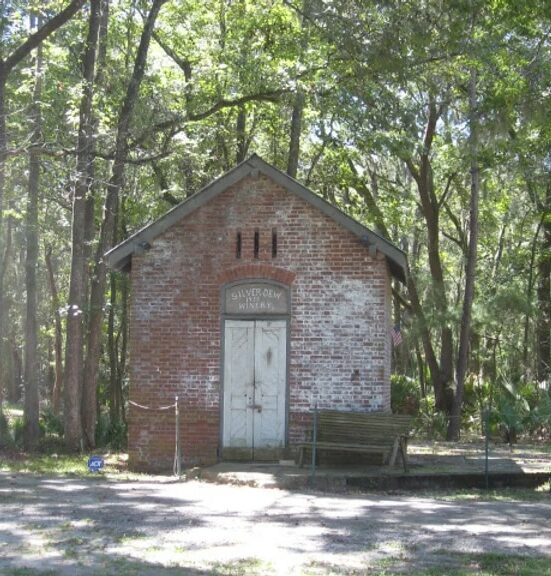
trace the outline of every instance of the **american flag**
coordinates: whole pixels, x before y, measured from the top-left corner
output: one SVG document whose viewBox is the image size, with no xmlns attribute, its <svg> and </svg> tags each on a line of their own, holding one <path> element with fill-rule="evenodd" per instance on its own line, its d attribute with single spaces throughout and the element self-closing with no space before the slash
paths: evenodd
<svg viewBox="0 0 551 576">
<path fill-rule="evenodd" d="M 392 329 L 391 336 L 392 334 L 392 339 L 394 347 L 395 347 L 399 346 L 402 342 L 403 338 L 402 339 L 402 334 L 399 325 L 395 325 Z"/>
</svg>

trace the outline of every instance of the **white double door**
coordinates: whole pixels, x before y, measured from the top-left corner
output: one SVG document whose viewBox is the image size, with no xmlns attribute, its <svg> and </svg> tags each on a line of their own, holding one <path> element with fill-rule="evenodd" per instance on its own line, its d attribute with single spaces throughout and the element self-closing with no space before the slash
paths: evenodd
<svg viewBox="0 0 551 576">
<path fill-rule="evenodd" d="M 286 347 L 287 329 L 285 321 L 251 320 L 225 320 L 224 392 L 223 445 L 226 453 L 232 453 L 232 449 L 242 449 L 246 456 L 253 458 L 270 449 L 283 447 L 285 443 L 286 371 Z"/>
</svg>

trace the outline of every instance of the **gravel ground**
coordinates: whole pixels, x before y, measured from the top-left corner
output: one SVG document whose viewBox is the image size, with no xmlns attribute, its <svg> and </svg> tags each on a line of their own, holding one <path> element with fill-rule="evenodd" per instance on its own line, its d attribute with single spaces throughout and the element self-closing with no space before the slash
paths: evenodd
<svg viewBox="0 0 551 576">
<path fill-rule="evenodd" d="M 376 495 L 333 495 L 195 482 L 175 482 L 167 477 L 136 481 L 109 481 L 94 478 L 86 479 L 58 478 L 21 474 L 0 473 L 0 574 L 151 574 L 157 576 L 188 574 L 193 576 L 239 574 L 363 574 L 370 567 L 410 571 L 415 568 L 453 566 L 478 553 L 512 554 L 551 558 L 551 498 L 528 501 L 450 501 L 440 498 Z"/>
</svg>

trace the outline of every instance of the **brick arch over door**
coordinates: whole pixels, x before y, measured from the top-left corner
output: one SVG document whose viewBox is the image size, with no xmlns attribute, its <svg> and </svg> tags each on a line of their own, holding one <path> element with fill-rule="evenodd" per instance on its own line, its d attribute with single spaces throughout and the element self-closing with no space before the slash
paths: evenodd
<svg viewBox="0 0 551 576">
<path fill-rule="evenodd" d="M 218 279 L 219 284 L 222 285 L 241 280 L 252 278 L 264 279 L 273 281 L 290 286 L 296 277 L 295 273 L 287 270 L 269 265 L 261 262 L 261 264 L 250 264 L 242 265 L 230 268 L 219 274 Z"/>
</svg>

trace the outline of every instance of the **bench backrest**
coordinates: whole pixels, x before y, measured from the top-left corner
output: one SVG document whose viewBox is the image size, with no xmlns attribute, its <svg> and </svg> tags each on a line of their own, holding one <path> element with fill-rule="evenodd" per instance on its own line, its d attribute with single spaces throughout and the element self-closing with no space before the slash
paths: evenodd
<svg viewBox="0 0 551 576">
<path fill-rule="evenodd" d="M 374 413 L 345 412 L 333 410 L 319 410 L 318 415 L 318 428 L 317 437 L 319 441 L 364 445 L 391 445 L 398 435 L 405 435 L 409 432 L 413 420 L 411 416 L 375 412 Z"/>
</svg>

